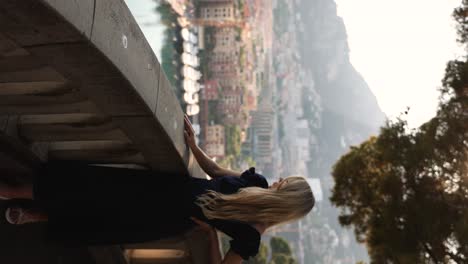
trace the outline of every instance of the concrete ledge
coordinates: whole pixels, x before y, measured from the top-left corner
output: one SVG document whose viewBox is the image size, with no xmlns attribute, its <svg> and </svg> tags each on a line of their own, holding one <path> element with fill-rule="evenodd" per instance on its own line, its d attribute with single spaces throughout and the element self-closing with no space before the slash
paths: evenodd
<svg viewBox="0 0 468 264">
<path fill-rule="evenodd" d="M 124 132 L 131 139 L 134 146 L 142 152 L 146 160 L 151 168 L 157 171 L 172 173 L 183 175 L 187 175 L 187 168 L 183 160 L 174 149 L 174 144 L 164 131 L 159 122 L 157 122 L 155 117 L 114 117 L 113 122 L 119 126 Z"/>
<path fill-rule="evenodd" d="M 79 90 L 86 94 L 88 98 L 95 102 L 99 105 L 99 109 L 105 114 L 111 116 L 140 116 L 145 115 L 149 116 L 153 115 L 144 102 L 124 76 L 114 67 L 110 65 L 106 57 L 99 52 L 91 45 L 87 43 L 54 46 L 44 46 L 29 48 L 26 50 L 33 56 L 39 60 L 46 62 L 68 80 L 68 85 L 75 89 Z"/>
<path fill-rule="evenodd" d="M 0 74 L 4 96 L 10 102 L 0 101 L 13 116 L 29 113 L 16 127 L 23 136 L 19 144 L 48 145 L 46 151 L 57 158 L 77 157 L 93 159 L 102 158 L 102 162 L 127 164 L 128 160 L 159 171 L 184 175 L 190 172 L 193 177 L 203 177 L 203 173 L 185 144 L 183 136 L 183 112 L 166 77 L 156 57 L 123 0 L 1 0 L 0 7 Z M 82 248 L 73 252 L 66 249 L 49 247 L 43 243 L 45 231 L 42 226 L 22 227 L 7 226 L 0 219 L 0 227 L 2 231 L 0 263 L 115 263 L 122 260 L 119 248 Z M 183 238 L 189 249 L 189 255 L 194 263 L 206 263 L 206 242 L 203 235 Z M 3 146 L 0 155 L 10 158 L 15 157 Z M 4 117 L 0 122 L 3 131 L 8 123 Z M 83 105 L 76 106 L 71 103 L 75 101 Z M 0 202 L 0 210 L 7 205 Z M 8 251 L 9 246 L 16 250 Z M 24 155 L 17 155 L 19 160 Z"/>
<path fill-rule="evenodd" d="M 0 7 L 1 16 L 0 17 L 0 32 L 6 35 L 22 46 L 44 45 L 48 44 L 65 43 L 70 43 L 82 41 L 82 35 L 75 29 L 69 26 L 67 22 L 56 15 L 54 11 L 40 1 L 30 0 L 2 0 Z M 30 12 L 32 10 L 35 12 Z"/>
<path fill-rule="evenodd" d="M 164 73 L 163 69 L 160 69 L 159 93 L 155 115 L 170 138 L 174 145 L 179 155 L 184 158 L 185 161 L 188 161 L 188 154 L 183 133 L 184 114 L 180 106 L 179 102 L 174 93 L 170 83 L 166 77 Z M 188 163 L 185 164 L 188 166 Z"/>
<path fill-rule="evenodd" d="M 116 0 L 112 1 L 104 0 L 96 0 L 96 4 L 94 24 L 92 34 L 91 41 L 123 74 L 130 82 L 152 112 L 155 112 L 158 93 L 159 77 L 160 66 L 156 57 L 135 20 L 123 0 Z"/>
<path fill-rule="evenodd" d="M 156 57 L 131 13 L 123 0 L 97 0 L 75 1 L 66 4 L 59 0 L 43 0 L 83 34 L 83 39 L 88 39 L 99 51 L 98 53 L 92 46 L 86 43 L 55 47 L 51 46 L 39 47 L 29 50 L 36 56 L 43 60 L 51 61 L 64 77 L 75 82 L 79 81 L 79 87 L 92 101 L 96 102 L 102 112 L 110 116 L 122 129 L 136 145 L 142 147 L 145 158 L 153 169 L 171 170 L 175 172 L 188 172 L 195 173 L 197 177 L 205 176 L 196 164 L 189 159 L 190 155 L 183 138 L 183 112 L 170 84 L 165 75 Z M 143 104 L 134 99 L 131 90 L 140 97 Z M 163 161 L 163 154 L 172 157 L 167 163 Z M 170 152 L 176 150 L 179 159 L 174 159 Z M 131 120 L 125 116 L 133 116 L 140 120 Z M 106 60 L 112 62 L 113 68 L 107 65 Z M 138 124 L 138 128 L 125 127 Z M 145 122 L 158 123 L 157 127 L 151 124 Z M 181 164 L 185 169 L 177 169 Z M 115 73 L 114 66 L 120 73 Z M 145 135 L 140 138 L 139 133 Z M 142 104 L 146 109 L 141 109 Z M 162 128 L 163 132 L 157 130 Z M 93 21 L 88 20 L 92 17 Z"/>
<path fill-rule="evenodd" d="M 60 14 L 68 21 L 74 25 L 78 31 L 88 38 L 90 38 L 92 30 L 94 15 L 94 10 L 95 0 L 76 0 L 72 1 L 56 0 L 44 0 L 50 7 L 54 9 Z"/>
</svg>

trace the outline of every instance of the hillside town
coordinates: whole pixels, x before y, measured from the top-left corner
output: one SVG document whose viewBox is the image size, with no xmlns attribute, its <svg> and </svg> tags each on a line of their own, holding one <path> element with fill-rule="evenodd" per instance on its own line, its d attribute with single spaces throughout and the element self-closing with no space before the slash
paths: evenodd
<svg viewBox="0 0 468 264">
<path fill-rule="evenodd" d="M 392 11 L 382 14 L 380 5 L 357 5 L 338 0 L 91 0 L 85 1 L 7 0 L 0 2 L 0 87 L 0 208 L 4 214 L 1 221 L 0 263 L 108 263 L 124 264 L 149 263 L 338 264 L 391 263 L 468 263 L 468 131 L 468 0 L 453 9 L 453 5 L 426 6 L 429 11 L 418 17 L 435 38 L 425 40 L 413 18 L 422 4 L 390 3 L 385 10 L 407 10 L 406 22 L 402 11 L 396 24 Z M 411 124 L 417 104 L 429 101 L 430 88 L 424 81 L 437 75 L 423 66 L 445 65 L 445 72 L 437 81 L 437 109 L 424 108 L 421 112 L 436 111 L 415 127 Z M 437 40 L 449 40 L 440 30 L 442 14 L 449 15 L 453 32 L 461 53 L 441 63 L 436 60 L 438 49 L 448 51 L 452 48 Z M 366 44 L 363 57 L 375 59 L 370 72 L 356 63 L 356 35 Z M 355 17 L 378 30 L 369 34 L 355 34 Z M 410 103 L 401 111 L 395 103 Z M 386 103 L 397 106 L 394 110 L 386 109 Z M 416 55 L 423 51 L 424 61 Z M 381 94 L 382 88 L 393 95 Z M 421 50 L 422 45 L 434 53 Z"/>
<path fill-rule="evenodd" d="M 290 15 L 295 13 L 296 3 L 287 1 L 238 0 L 204 0 L 190 1 L 174 0 L 168 2 L 179 15 L 177 22 L 199 37 L 195 41 L 182 37 L 186 41 L 197 47 L 196 54 L 200 61 L 193 68 L 201 72 L 201 78 L 195 78 L 198 83 L 196 90 L 188 79 L 195 79 L 186 75 L 175 79 L 176 88 L 180 90 L 181 103 L 186 106 L 186 110 L 199 132 L 199 143 L 207 154 L 225 166 L 240 170 L 253 166 L 266 177 L 272 179 L 287 175 L 305 175 L 313 187 L 318 202 L 322 201 L 321 178 L 310 178 L 308 167 L 313 153 L 318 151 L 317 138 L 311 131 L 320 129 L 322 108 L 320 98 L 315 89 L 312 74 L 301 66 L 299 36 L 305 26 L 299 15 Z M 272 236 L 278 235 L 287 238 L 294 250 L 299 262 L 303 263 L 307 254 L 305 248 L 313 238 L 313 232 L 326 233 L 330 243 L 338 238 L 331 228 L 325 230 L 314 228 L 315 222 L 306 220 L 287 225 L 271 231 Z M 187 97 L 193 98 L 192 93 L 196 93 L 195 112 Z M 313 254 L 327 255 L 328 246 Z M 179 72 L 169 68 L 166 72 Z M 185 48 L 184 53 L 194 53 Z M 173 62 L 168 67 L 175 67 Z"/>
<path fill-rule="evenodd" d="M 252 0 L 209 0 L 187 1 L 167 1 L 178 15 L 177 21 L 182 31 L 187 28 L 190 33 L 181 36 L 184 42 L 182 58 L 183 67 L 182 76 L 176 76 L 174 82 L 179 91 L 182 104 L 185 104 L 187 113 L 199 129 L 198 139 L 200 144 L 207 154 L 228 167 L 242 169 L 255 165 L 258 170 L 273 176 L 273 163 L 274 127 L 275 118 L 272 102 L 272 95 L 275 85 L 271 58 L 273 33 L 272 8 L 268 1 Z M 200 60 L 193 64 L 183 57 L 194 55 Z M 189 73 L 188 68 L 201 72 L 201 78 Z M 190 34 L 197 35 L 197 39 L 191 41 Z M 192 45 L 196 47 L 195 52 L 185 45 Z M 178 69 L 173 70 L 169 69 L 169 72 L 179 73 Z M 172 68 L 174 64 L 169 64 L 167 68 Z"/>
<path fill-rule="evenodd" d="M 310 68 L 303 67 L 301 35 L 305 28 L 305 22 L 297 10 L 298 3 L 280 0 L 274 1 L 250 0 L 208 0 L 186 1 L 160 1 L 169 5 L 178 17 L 172 21 L 181 26 L 171 27 L 173 31 L 178 31 L 182 34 L 168 35 L 168 46 L 177 46 L 168 57 L 163 47 L 162 64 L 173 83 L 181 103 L 194 124 L 200 145 L 208 155 L 224 166 L 242 171 L 251 166 L 271 180 L 290 175 L 303 175 L 307 178 L 315 193 L 317 204 L 313 218 L 309 218 L 271 230 L 267 237 L 281 236 L 288 241 L 300 263 L 319 256 L 326 264 L 338 260 L 351 263 L 354 258 L 348 259 L 334 256 L 340 245 L 348 248 L 349 232 L 337 233 L 334 228 L 326 224 L 327 207 L 321 208 L 324 199 L 323 186 L 333 185 L 328 174 L 310 173 L 325 166 L 319 154 L 319 135 L 322 128 L 323 103 Z M 183 58 L 194 55 L 195 63 Z M 185 68 L 190 68 L 200 74 L 190 74 Z M 347 146 L 347 140 L 343 136 L 341 146 Z M 320 242 L 324 247 L 310 247 Z"/>
</svg>

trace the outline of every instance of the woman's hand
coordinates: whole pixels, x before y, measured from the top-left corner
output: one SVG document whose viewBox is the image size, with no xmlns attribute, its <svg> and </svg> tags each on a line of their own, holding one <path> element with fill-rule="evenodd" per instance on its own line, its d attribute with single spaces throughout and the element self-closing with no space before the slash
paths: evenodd
<svg viewBox="0 0 468 264">
<path fill-rule="evenodd" d="M 195 136 L 195 132 L 189 119 L 187 115 L 184 115 L 184 137 L 187 145 L 191 148 L 194 146 L 196 146 Z"/>
<path fill-rule="evenodd" d="M 240 176 L 241 172 L 234 171 L 227 169 L 222 168 L 212 159 L 196 144 L 195 137 L 195 132 L 189 119 L 187 115 L 185 115 L 184 120 L 184 135 L 186 143 L 194 155 L 197 161 L 200 166 L 211 178 L 215 178 L 221 176 L 228 176 L 226 175 L 235 176 Z"/>
</svg>

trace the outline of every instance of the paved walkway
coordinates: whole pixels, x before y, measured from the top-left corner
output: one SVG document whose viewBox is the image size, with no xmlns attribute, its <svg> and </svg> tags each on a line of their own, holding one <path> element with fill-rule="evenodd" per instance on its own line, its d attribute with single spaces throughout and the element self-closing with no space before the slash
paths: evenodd
<svg viewBox="0 0 468 264">
<path fill-rule="evenodd" d="M 65 263 L 69 264 L 80 263 L 80 264 L 95 263 L 93 258 L 87 248 L 82 248 L 68 249 L 58 245 L 53 245 L 45 243 L 45 226 L 42 224 L 33 224 L 21 226 L 14 226 L 7 223 L 4 217 L 5 210 L 7 206 L 7 202 L 3 201 L 0 204 L 0 263 L 5 264 L 47 264 L 60 264 Z"/>
<path fill-rule="evenodd" d="M 90 248 L 86 247 L 76 248 L 68 248 L 58 244 L 53 244 L 46 241 L 45 224 L 30 224 L 19 226 L 10 225 L 5 219 L 4 215 L 9 201 L 0 201 L 0 263 L 3 264 L 94 264 L 123 264 L 125 261 L 119 247 L 96 247 Z"/>
</svg>

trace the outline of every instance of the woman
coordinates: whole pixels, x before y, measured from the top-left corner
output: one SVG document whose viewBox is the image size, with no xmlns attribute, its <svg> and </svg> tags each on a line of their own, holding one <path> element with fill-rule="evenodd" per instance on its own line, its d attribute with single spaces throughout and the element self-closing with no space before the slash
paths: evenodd
<svg viewBox="0 0 468 264">
<path fill-rule="evenodd" d="M 238 263 L 258 253 L 261 234 L 269 227 L 301 218 L 313 208 L 315 201 L 310 187 L 304 178 L 294 176 L 278 180 L 269 187 L 264 177 L 256 173 L 253 167 L 243 173 L 223 168 L 210 159 L 195 143 L 194 131 L 188 117 L 184 118 L 184 134 L 186 142 L 203 170 L 210 176 L 212 180 L 199 179 L 177 175 L 157 175 L 151 171 L 94 166 L 72 162 L 48 163 L 35 179 L 33 185 L 14 187 L 0 184 L 0 195 L 5 199 L 19 198 L 33 200 L 34 207 L 30 208 L 12 206 L 8 208 L 5 216 L 11 224 L 22 224 L 47 220 L 47 233 L 50 240 L 62 243 L 91 245 L 136 243 L 159 239 L 181 234 L 198 225 L 209 232 L 212 263 Z M 231 237 L 231 248 L 222 261 L 218 248 L 217 236 L 214 229 L 218 229 Z"/>
</svg>

